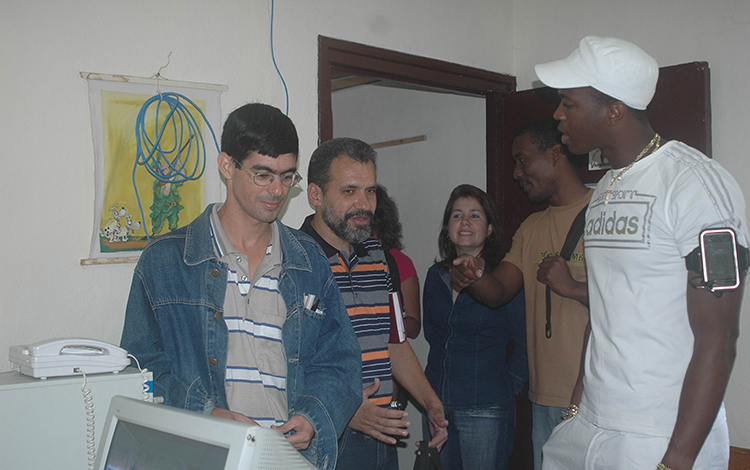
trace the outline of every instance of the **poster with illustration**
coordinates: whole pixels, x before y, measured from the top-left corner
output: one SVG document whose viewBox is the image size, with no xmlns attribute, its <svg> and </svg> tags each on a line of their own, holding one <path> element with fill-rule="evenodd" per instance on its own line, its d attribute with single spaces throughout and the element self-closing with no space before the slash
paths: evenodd
<svg viewBox="0 0 750 470">
<path fill-rule="evenodd" d="M 162 80 L 139 79 L 147 83 L 134 83 L 133 77 L 126 77 L 129 81 L 98 79 L 93 79 L 89 73 L 89 92 L 96 159 L 96 190 L 94 223 L 90 259 L 138 256 L 152 238 L 188 224 L 203 211 L 207 203 L 220 200 L 221 192 L 216 161 L 221 118 L 220 93 L 225 87 L 218 85 L 189 84 Z"/>
</svg>

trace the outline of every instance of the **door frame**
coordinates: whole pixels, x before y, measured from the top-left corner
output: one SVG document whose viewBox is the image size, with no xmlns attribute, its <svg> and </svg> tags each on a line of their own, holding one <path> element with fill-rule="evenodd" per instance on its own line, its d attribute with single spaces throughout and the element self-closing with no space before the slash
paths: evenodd
<svg viewBox="0 0 750 470">
<path fill-rule="evenodd" d="M 319 144 L 333 138 L 333 115 L 331 101 L 331 71 L 334 70 L 418 85 L 461 95 L 481 96 L 485 98 L 486 106 L 486 158 L 487 190 L 488 194 L 496 194 L 499 188 L 500 180 L 496 174 L 495 165 L 502 153 L 502 98 L 516 90 L 516 77 L 448 62 L 331 38 L 323 36 L 318 36 L 318 80 Z"/>
</svg>

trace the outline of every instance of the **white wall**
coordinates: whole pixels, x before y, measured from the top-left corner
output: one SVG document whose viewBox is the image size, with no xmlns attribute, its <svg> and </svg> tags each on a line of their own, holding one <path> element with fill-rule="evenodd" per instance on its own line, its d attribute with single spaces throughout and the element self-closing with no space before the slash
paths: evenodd
<svg viewBox="0 0 750 470">
<path fill-rule="evenodd" d="M 270 1 L 135 0 L 127 2 L 84 0 L 64 2 L 0 0 L 0 134 L 4 166 L 0 176 L 0 218 L 4 221 L 0 249 L 3 268 L 0 278 L 0 359 L 6 357 L 9 345 L 66 335 L 87 336 L 118 343 L 133 265 L 81 267 L 78 261 L 87 258 L 94 215 L 94 162 L 86 83 L 77 73 L 84 71 L 152 77 L 172 51 L 171 63 L 161 75 L 177 80 L 227 84 L 230 90 L 222 95 L 223 115 L 248 101 L 264 101 L 284 108 L 283 88 L 271 63 L 269 33 Z M 300 168 L 305 172 L 308 157 L 317 144 L 317 38 L 320 34 L 493 70 L 511 68 L 510 19 L 501 17 L 503 3 L 490 0 L 474 1 L 472 7 L 449 1 L 420 0 L 408 2 L 356 0 L 277 1 L 274 34 L 276 59 L 290 90 L 290 116 L 298 127 L 301 140 Z M 283 221 L 296 227 L 310 210 L 303 193 L 290 202 Z M 0 370 L 7 370 L 8 364 L 0 360 Z"/>
<path fill-rule="evenodd" d="M 570 0 L 552 3 L 544 0 L 517 0 L 514 21 L 515 72 L 519 90 L 530 88 L 537 79 L 533 71 L 535 64 L 565 57 L 576 48 L 581 38 L 588 35 L 615 36 L 634 42 L 656 58 L 660 66 L 696 61 L 708 61 L 711 71 L 713 157 L 731 172 L 745 192 L 746 198 L 750 197 L 750 177 L 746 136 L 750 120 L 750 89 L 747 84 L 750 67 L 745 51 L 750 50 L 750 3 L 745 0 L 727 0 L 708 2 L 700 0 L 633 0 L 625 2 L 592 0 Z M 725 401 L 727 408 L 731 443 L 735 446 L 750 448 L 750 406 L 747 399 L 750 386 L 750 328 L 750 295 L 745 295 L 742 323 L 744 334 L 739 340 L 738 356 Z"/>
<path fill-rule="evenodd" d="M 378 149 L 378 182 L 386 187 L 390 196 L 396 201 L 403 229 L 404 252 L 414 260 L 422 288 L 428 270 L 438 253 L 437 243 L 444 207 L 453 188 L 466 182 L 486 190 L 485 99 L 479 98 L 370 86 L 366 86 L 335 92 L 332 97 L 335 137 L 355 137 L 370 143 L 374 143 L 425 135 L 426 141 Z M 402 441 L 406 446 L 399 454 L 401 469 L 408 469 L 414 466 L 413 443 L 422 438 L 421 418 L 414 406 L 407 409 L 411 423 L 409 438 Z M 426 365 L 429 346 L 421 333 L 417 339 L 409 340 L 422 365 Z"/>
</svg>

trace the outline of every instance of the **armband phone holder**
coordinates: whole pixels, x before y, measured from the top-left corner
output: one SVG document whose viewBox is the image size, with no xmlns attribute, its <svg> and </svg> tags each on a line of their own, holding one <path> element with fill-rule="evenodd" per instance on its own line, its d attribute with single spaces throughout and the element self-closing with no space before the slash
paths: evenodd
<svg viewBox="0 0 750 470">
<path fill-rule="evenodd" d="M 750 263 L 750 253 L 748 249 L 737 244 L 736 235 L 732 228 L 715 228 L 701 231 L 699 238 L 699 246 L 688 255 L 685 259 L 687 269 L 699 273 L 701 277 L 689 282 L 695 288 L 710 290 L 719 297 L 724 290 L 733 290 L 740 286 L 741 278 L 746 272 Z M 699 278 L 701 282 L 694 282 Z"/>
</svg>

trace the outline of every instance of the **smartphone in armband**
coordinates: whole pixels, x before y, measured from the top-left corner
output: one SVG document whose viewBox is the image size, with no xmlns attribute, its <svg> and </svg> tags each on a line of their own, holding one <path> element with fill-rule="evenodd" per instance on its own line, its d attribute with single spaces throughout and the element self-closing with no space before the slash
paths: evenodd
<svg viewBox="0 0 750 470">
<path fill-rule="evenodd" d="M 729 228 L 705 229 L 700 234 L 700 249 L 702 269 L 703 285 L 712 291 L 729 290 L 737 288 L 740 284 L 740 270 L 735 231 Z"/>
</svg>

